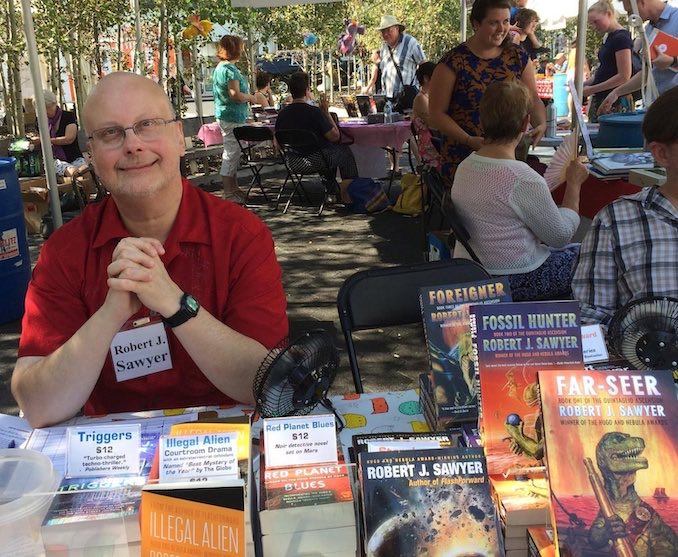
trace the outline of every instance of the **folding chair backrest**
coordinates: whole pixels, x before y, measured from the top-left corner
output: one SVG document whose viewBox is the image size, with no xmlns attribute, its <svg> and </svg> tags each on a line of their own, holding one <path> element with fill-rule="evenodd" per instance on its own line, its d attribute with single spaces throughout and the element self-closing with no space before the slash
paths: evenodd
<svg viewBox="0 0 678 557">
<path fill-rule="evenodd" d="M 284 152 L 289 149 L 301 153 L 307 153 L 319 150 L 320 146 L 319 140 L 315 134 L 309 130 L 293 129 L 275 130 L 275 137 L 278 144 Z"/>
<path fill-rule="evenodd" d="M 451 199 L 449 193 L 445 191 L 445 186 L 442 178 L 438 172 L 434 169 L 429 169 L 423 174 L 423 178 L 427 186 L 431 201 L 431 203 L 436 205 L 440 210 L 443 215 L 446 225 L 450 227 L 454 236 L 455 241 L 459 241 L 473 260 L 478 263 L 482 263 L 472 248 L 469 243 L 470 235 L 463 223 L 455 205 Z"/>
<path fill-rule="evenodd" d="M 273 141 L 273 132 L 270 128 L 263 126 L 240 126 L 233 129 L 236 140 L 253 143 L 265 141 Z"/>
<path fill-rule="evenodd" d="M 362 383 L 352 333 L 356 331 L 416 323 L 421 321 L 419 291 L 420 287 L 460 283 L 489 278 L 490 276 L 484 268 L 476 262 L 466 259 L 453 259 L 418 264 L 360 271 L 347 278 L 338 292 L 337 303 L 339 318 L 346 344 L 356 392 L 363 392 Z"/>
</svg>

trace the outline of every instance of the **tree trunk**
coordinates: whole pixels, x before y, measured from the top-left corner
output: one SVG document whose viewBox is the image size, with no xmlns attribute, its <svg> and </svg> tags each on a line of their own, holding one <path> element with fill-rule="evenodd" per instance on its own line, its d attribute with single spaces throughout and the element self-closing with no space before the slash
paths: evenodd
<svg viewBox="0 0 678 557">
<path fill-rule="evenodd" d="M 14 126 L 15 121 L 14 114 L 13 102 L 11 98 L 9 85 L 5 77 L 5 73 L 0 71 L 0 86 L 3 92 L 3 100 L 6 111 L 5 123 L 6 123 L 7 132 L 13 135 L 15 131 Z"/>
<path fill-rule="evenodd" d="M 158 66 L 158 84 L 162 87 L 164 83 L 164 63 L 167 50 L 168 36 L 168 23 L 166 15 L 166 4 L 164 0 L 160 0 L 160 31 L 158 45 L 158 53 L 159 57 Z M 169 59 L 167 63 L 169 66 Z"/>
<path fill-rule="evenodd" d="M 122 24 L 118 24 L 117 31 L 117 48 L 118 52 L 117 67 L 117 71 L 122 71 L 122 63 L 124 56 L 122 48 Z"/>
<path fill-rule="evenodd" d="M 20 69 L 19 56 L 12 52 L 9 57 L 9 72 L 11 79 L 10 85 L 12 89 L 15 114 L 16 130 L 17 135 L 21 136 L 25 135 L 25 122 L 23 112 L 23 105 L 21 88 Z M 17 44 L 18 40 L 16 14 L 16 12 L 13 0 L 8 0 L 9 40 L 9 44 Z"/>
<path fill-rule="evenodd" d="M 94 48 L 94 60 L 96 68 L 96 74 L 99 78 L 103 77 L 103 71 L 101 54 L 100 43 L 100 37 L 98 20 L 95 13 L 93 17 L 93 28 L 92 28 Z"/>
</svg>

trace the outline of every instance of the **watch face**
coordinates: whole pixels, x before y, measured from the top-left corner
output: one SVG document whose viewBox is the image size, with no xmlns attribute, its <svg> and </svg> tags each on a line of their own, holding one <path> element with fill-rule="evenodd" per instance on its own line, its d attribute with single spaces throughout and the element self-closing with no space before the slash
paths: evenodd
<svg viewBox="0 0 678 557">
<path fill-rule="evenodd" d="M 190 311 L 194 313 L 197 312 L 200 306 L 196 299 L 192 296 L 188 294 L 185 301 L 186 305 Z"/>
</svg>

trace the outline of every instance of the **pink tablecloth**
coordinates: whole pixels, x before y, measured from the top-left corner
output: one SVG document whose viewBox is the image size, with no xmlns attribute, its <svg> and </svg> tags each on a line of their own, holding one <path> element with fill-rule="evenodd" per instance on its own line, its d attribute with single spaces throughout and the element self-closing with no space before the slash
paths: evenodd
<svg viewBox="0 0 678 557">
<path fill-rule="evenodd" d="M 400 151 L 403 145 L 411 135 L 410 121 L 401 121 L 388 124 L 369 124 L 362 122 L 340 122 L 340 128 L 354 138 L 356 144 L 361 146 L 390 147 Z"/>
<path fill-rule="evenodd" d="M 213 123 L 203 124 L 199 130 L 197 135 L 203 142 L 207 146 L 222 144 L 223 140 L 222 136 L 221 129 L 218 122 L 211 122 Z"/>
</svg>

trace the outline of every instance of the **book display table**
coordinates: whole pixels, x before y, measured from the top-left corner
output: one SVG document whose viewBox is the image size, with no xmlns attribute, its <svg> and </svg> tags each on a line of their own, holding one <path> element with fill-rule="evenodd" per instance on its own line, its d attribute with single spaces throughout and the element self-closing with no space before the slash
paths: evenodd
<svg viewBox="0 0 678 557">
<path fill-rule="evenodd" d="M 6 446 L 20 446 L 27 436 L 26 448 L 42 453 L 51 460 L 55 475 L 62 479 L 66 470 L 66 456 L 68 448 L 67 428 L 71 426 L 99 426 L 124 423 L 140 423 L 142 437 L 166 435 L 174 424 L 202 419 L 249 416 L 253 413 L 253 409 L 242 405 L 234 405 L 229 407 L 206 407 L 114 414 L 92 417 L 80 416 L 53 427 L 36 429 L 29 434 L 30 428 L 25 420 L 11 416 L 4 416 L 5 420 L 0 421 L 0 433 L 7 433 L 1 437 Z M 399 431 L 428 431 L 428 427 L 420 411 L 417 392 L 413 390 L 399 392 L 338 395 L 330 398 L 345 425 L 340 435 L 340 440 L 348 462 L 348 450 L 354 434 Z M 137 540 L 128 542 L 126 547 L 115 545 L 115 555 L 131 556 L 140 554 L 140 544 Z M 256 441 L 252 453 L 252 477 L 257 481 L 259 476 L 259 462 Z M 136 524 L 139 515 L 135 515 L 117 521 L 118 528 Z M 262 421 L 257 419 L 252 426 L 252 435 L 255 439 L 259 437 Z M 313 413 L 321 414 L 328 412 L 320 406 Z M 249 546 L 244 555 L 255 554 Z M 84 524 L 82 528 L 83 536 L 88 532 Z"/>
</svg>

